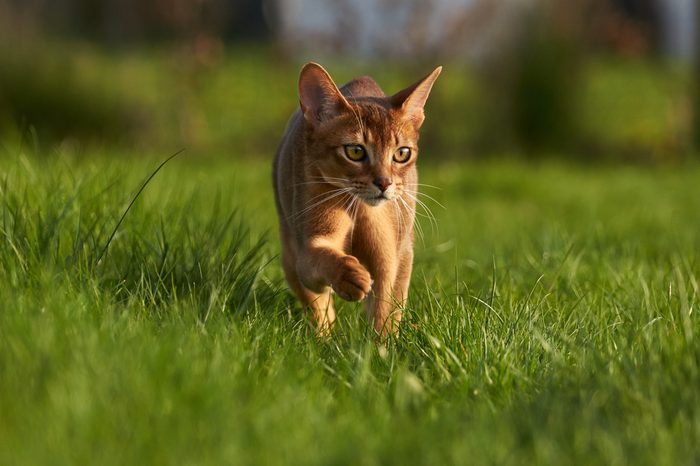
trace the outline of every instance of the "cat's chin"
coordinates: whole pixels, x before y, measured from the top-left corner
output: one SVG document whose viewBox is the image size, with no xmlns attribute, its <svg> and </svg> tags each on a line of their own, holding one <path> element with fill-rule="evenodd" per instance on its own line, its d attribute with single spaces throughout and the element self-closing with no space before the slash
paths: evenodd
<svg viewBox="0 0 700 466">
<path fill-rule="evenodd" d="M 378 206 L 389 200 L 385 197 L 381 196 L 376 196 L 378 197 L 368 198 L 362 198 L 365 204 L 370 205 L 368 206 L 374 207 Z"/>
</svg>

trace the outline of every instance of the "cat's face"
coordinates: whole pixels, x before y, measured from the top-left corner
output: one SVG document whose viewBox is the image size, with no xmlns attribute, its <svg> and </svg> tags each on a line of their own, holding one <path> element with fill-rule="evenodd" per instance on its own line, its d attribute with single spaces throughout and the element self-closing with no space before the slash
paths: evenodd
<svg viewBox="0 0 700 466">
<path fill-rule="evenodd" d="M 300 76 L 299 87 L 301 110 L 310 129 L 309 149 L 314 155 L 313 168 L 317 170 L 315 182 L 325 182 L 373 206 L 400 198 L 405 191 L 415 190 L 419 129 L 424 119 L 423 108 L 435 80 L 441 71 L 440 67 L 413 85 L 390 97 L 384 97 L 382 91 L 370 97 L 362 96 L 347 98 L 342 94 L 326 71 L 319 65 L 311 63 L 305 66 Z"/>
<path fill-rule="evenodd" d="M 313 144 L 317 146 L 315 163 L 324 181 L 338 188 L 347 188 L 348 192 L 370 205 L 374 206 L 401 196 L 406 189 L 415 190 L 416 172 L 416 161 L 418 153 L 418 131 L 400 112 L 371 101 L 353 102 L 351 111 L 334 119 L 316 131 Z"/>
</svg>

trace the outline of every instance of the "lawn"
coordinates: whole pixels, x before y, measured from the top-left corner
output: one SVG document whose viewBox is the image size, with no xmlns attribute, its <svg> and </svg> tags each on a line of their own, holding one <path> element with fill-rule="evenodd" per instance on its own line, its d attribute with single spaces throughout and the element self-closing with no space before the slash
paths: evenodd
<svg viewBox="0 0 700 466">
<path fill-rule="evenodd" d="M 486 161 L 422 161 L 422 178 L 436 224 L 422 216 L 409 304 L 399 336 L 383 345 L 375 343 L 360 305 L 342 303 L 335 332 L 329 339 L 316 339 L 307 316 L 287 290 L 282 277 L 268 159 L 182 154 L 167 164 L 143 191 L 104 252 L 110 234 L 143 181 L 168 156 L 63 148 L 47 154 L 8 144 L 0 154 L 0 464 L 552 464 L 697 464 L 700 460 L 700 325 L 698 310 L 700 270 L 700 167 L 692 164 L 674 168 L 586 167 L 550 162 Z"/>
</svg>

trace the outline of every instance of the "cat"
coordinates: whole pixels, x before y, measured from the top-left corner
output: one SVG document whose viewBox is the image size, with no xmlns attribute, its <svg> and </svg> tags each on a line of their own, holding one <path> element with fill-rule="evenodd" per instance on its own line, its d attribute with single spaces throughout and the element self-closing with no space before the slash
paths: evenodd
<svg viewBox="0 0 700 466">
<path fill-rule="evenodd" d="M 339 89 L 325 69 L 317 63 L 307 63 L 301 71 L 298 85 L 300 108 L 292 115 L 277 151 L 273 167 L 273 180 L 282 246 L 282 264 L 288 284 L 300 301 L 311 309 L 318 334 L 327 335 L 336 319 L 331 291 L 347 301 L 364 301 L 376 333 L 382 337 L 397 333 L 402 311 L 406 304 L 413 260 L 414 225 L 418 183 L 417 168 L 419 130 L 424 120 L 424 106 L 434 83 L 441 71 L 441 66 L 413 85 L 391 96 L 386 96 L 375 81 L 367 76 L 355 79 Z"/>
</svg>

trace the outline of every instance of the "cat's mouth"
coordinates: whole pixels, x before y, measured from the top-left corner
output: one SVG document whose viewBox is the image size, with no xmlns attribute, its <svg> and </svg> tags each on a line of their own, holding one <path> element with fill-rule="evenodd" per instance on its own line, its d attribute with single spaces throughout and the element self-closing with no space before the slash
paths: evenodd
<svg viewBox="0 0 700 466">
<path fill-rule="evenodd" d="M 387 201 L 392 200 L 391 198 L 387 197 L 386 193 L 380 193 L 382 194 L 367 196 L 363 196 L 361 197 L 364 202 L 372 207 L 377 206 Z"/>
<path fill-rule="evenodd" d="M 367 204 L 371 206 L 377 206 L 387 200 L 384 196 L 381 195 L 379 196 L 368 198 L 363 198 L 363 201 Z"/>
</svg>

